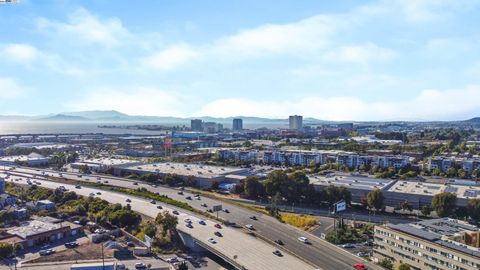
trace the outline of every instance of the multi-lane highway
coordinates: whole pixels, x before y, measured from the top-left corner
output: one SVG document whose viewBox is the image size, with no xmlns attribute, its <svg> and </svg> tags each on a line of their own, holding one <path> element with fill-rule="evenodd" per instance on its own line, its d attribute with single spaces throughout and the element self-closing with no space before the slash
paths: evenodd
<svg viewBox="0 0 480 270">
<path fill-rule="evenodd" d="M 314 267 L 295 257 L 285 252 L 280 256 L 273 254 L 274 246 L 254 237 L 248 237 L 240 230 L 223 226 L 221 229 L 215 227 L 215 222 L 204 219 L 192 213 L 163 204 L 163 209 L 158 209 L 156 203 L 155 205 L 144 199 L 131 196 L 124 194 L 86 187 L 77 188 L 73 185 L 48 181 L 41 177 L 36 177 L 35 181 L 41 184 L 42 187 L 53 189 L 63 186 L 67 189 L 83 196 L 89 196 L 93 193 L 97 197 L 101 198 L 112 203 L 119 203 L 123 205 L 127 204 L 126 200 L 129 199 L 132 210 L 153 218 L 161 211 L 168 211 L 172 213 L 175 209 L 179 212 L 178 217 L 179 223 L 177 229 L 190 235 L 203 246 L 210 249 L 221 251 L 222 255 L 228 258 L 234 258 L 236 264 L 247 269 L 255 269 L 259 270 L 268 269 L 274 270 L 283 269 L 314 269 Z M 20 177 L 15 175 L 11 175 L 6 180 L 19 184 L 23 184 L 27 185 L 29 177 Z M 191 220 L 192 228 L 187 227 L 186 218 Z M 221 232 L 222 236 L 215 235 L 216 231 Z M 96 194 L 100 191 L 100 195 Z"/>
<path fill-rule="evenodd" d="M 95 182 L 99 181 L 104 184 L 135 189 L 136 188 L 143 187 L 152 192 L 158 192 L 180 201 L 186 202 L 196 209 L 205 211 L 215 205 L 221 204 L 225 210 L 226 207 L 230 213 L 220 212 L 219 216 L 223 219 L 231 221 L 243 226 L 249 224 L 254 226 L 256 234 L 275 245 L 274 240 L 281 240 L 286 244 L 281 248 L 286 250 L 319 268 L 326 269 L 352 269 L 354 264 L 359 263 L 363 263 L 371 269 L 382 269 L 372 263 L 370 263 L 348 252 L 313 235 L 288 225 L 279 222 L 275 219 L 269 216 L 259 214 L 251 210 L 235 205 L 208 198 L 202 197 L 201 200 L 196 200 L 193 195 L 186 192 L 182 195 L 178 194 L 178 190 L 162 186 L 154 187 L 150 185 L 117 177 L 98 175 L 81 175 L 70 173 L 64 173 L 60 176 L 58 172 L 44 170 L 40 171 L 34 169 L 21 167 L 9 172 L 12 174 L 22 175 L 30 177 L 36 176 L 37 177 L 44 176 L 43 172 L 47 175 L 55 177 L 62 177 L 70 180 Z M 308 238 L 311 244 L 304 244 L 297 239 L 302 236 Z M 249 235 L 241 235 L 241 238 L 248 239 Z M 258 218 L 253 221 L 250 217 L 254 215 Z M 189 195 L 193 200 L 186 199 Z M 206 203 L 207 207 L 202 206 Z"/>
</svg>

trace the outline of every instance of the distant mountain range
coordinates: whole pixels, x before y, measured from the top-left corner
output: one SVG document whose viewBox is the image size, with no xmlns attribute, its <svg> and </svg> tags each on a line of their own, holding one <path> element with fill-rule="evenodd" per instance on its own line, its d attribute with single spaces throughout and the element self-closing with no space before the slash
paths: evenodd
<svg viewBox="0 0 480 270">
<path fill-rule="evenodd" d="M 225 124 L 231 124 L 234 118 L 240 118 L 249 123 L 262 124 L 288 124 L 288 119 L 276 119 L 256 117 L 248 117 L 242 116 L 219 118 L 207 116 L 199 117 L 190 117 L 184 118 L 180 117 L 160 116 L 129 115 L 113 110 L 100 111 L 99 109 L 94 111 L 64 112 L 56 114 L 37 116 L 0 116 L 0 121 L 10 121 L 14 122 L 19 121 L 59 122 L 84 122 L 107 123 L 115 123 L 119 122 L 128 123 L 141 123 L 164 124 L 190 124 L 190 120 L 195 119 L 200 119 L 206 122 L 215 122 Z M 320 124 L 327 122 L 313 118 L 305 118 L 304 121 L 307 124 Z"/>
<path fill-rule="evenodd" d="M 9 122 L 27 122 L 31 121 L 44 122 L 78 122 L 101 123 L 129 123 L 150 124 L 189 125 L 191 119 L 200 119 L 206 122 L 214 122 L 231 125 L 233 118 L 239 118 L 243 119 L 244 123 L 253 124 L 278 125 L 288 125 L 288 119 L 281 119 L 256 117 L 240 116 L 220 118 L 207 116 L 197 117 L 188 117 L 184 118 L 180 117 L 162 116 L 129 115 L 113 110 L 95 110 L 91 111 L 65 112 L 55 114 L 35 116 L 9 115 L 4 116 L 0 115 L 0 121 Z M 466 120 L 458 121 L 422 121 L 416 123 L 454 123 L 466 125 L 480 125 L 480 116 Z M 308 117 L 304 117 L 304 124 L 309 125 L 314 125 L 347 122 L 347 121 L 328 121 Z M 349 121 L 350 122 L 369 124 L 388 123 L 399 123 L 416 122 L 414 121 Z"/>
</svg>

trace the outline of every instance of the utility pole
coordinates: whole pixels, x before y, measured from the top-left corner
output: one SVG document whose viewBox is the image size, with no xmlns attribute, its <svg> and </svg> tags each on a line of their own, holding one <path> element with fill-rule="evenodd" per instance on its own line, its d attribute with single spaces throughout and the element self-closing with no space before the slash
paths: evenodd
<svg viewBox="0 0 480 270">
<path fill-rule="evenodd" d="M 103 243 L 101 243 L 102 253 L 102 270 L 105 270 L 105 266 L 104 253 L 104 248 Z"/>
</svg>

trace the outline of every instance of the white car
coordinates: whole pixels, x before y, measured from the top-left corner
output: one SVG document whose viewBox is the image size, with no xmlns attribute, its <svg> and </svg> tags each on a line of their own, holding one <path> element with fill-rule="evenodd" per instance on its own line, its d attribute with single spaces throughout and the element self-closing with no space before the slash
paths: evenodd
<svg viewBox="0 0 480 270">
<path fill-rule="evenodd" d="M 210 243 L 215 244 L 216 242 L 217 241 L 213 238 L 208 238 L 208 240 Z"/>
<path fill-rule="evenodd" d="M 185 221 L 183 222 L 188 223 L 192 223 L 192 220 L 189 218 L 187 218 L 183 220 Z"/>
<path fill-rule="evenodd" d="M 308 244 L 309 242 L 309 240 L 305 237 L 300 237 L 297 239 L 301 242 Z"/>
<path fill-rule="evenodd" d="M 249 224 L 245 225 L 245 229 L 246 228 L 250 230 L 253 230 L 254 228 L 252 224 Z"/>
</svg>

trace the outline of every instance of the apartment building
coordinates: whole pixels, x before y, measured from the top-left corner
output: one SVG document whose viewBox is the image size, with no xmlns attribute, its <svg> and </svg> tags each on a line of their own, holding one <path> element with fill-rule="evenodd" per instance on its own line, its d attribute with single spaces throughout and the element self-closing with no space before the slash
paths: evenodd
<svg viewBox="0 0 480 270">
<path fill-rule="evenodd" d="M 366 166 L 374 166 L 376 165 L 382 168 L 386 168 L 391 167 L 400 168 L 408 166 L 411 158 L 407 156 L 397 155 L 382 156 L 372 155 L 362 155 L 349 152 L 317 151 L 288 150 L 282 151 L 279 150 L 269 151 L 245 150 L 231 149 L 220 150 L 221 157 L 224 159 L 232 159 L 246 161 L 261 161 L 266 164 L 297 165 L 307 166 L 312 164 L 321 165 L 332 162 L 349 167 Z"/>
<path fill-rule="evenodd" d="M 479 228 L 462 221 L 446 218 L 427 220 L 405 224 L 398 224 L 376 225 L 374 231 L 374 239 L 377 246 L 374 250 L 373 261 L 379 261 L 386 258 L 390 260 L 396 265 L 406 263 L 410 265 L 412 269 L 419 270 L 427 269 L 438 270 L 445 270 L 449 269 L 462 270 L 476 270 L 480 269 L 480 232 Z"/>
<path fill-rule="evenodd" d="M 460 167 L 464 170 L 470 175 L 475 169 L 480 170 L 480 157 L 466 158 L 457 158 L 442 156 L 437 157 L 432 157 L 428 159 L 427 165 L 427 169 L 431 171 L 438 169 L 445 171 L 452 167 Z"/>
</svg>

